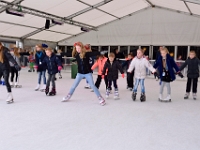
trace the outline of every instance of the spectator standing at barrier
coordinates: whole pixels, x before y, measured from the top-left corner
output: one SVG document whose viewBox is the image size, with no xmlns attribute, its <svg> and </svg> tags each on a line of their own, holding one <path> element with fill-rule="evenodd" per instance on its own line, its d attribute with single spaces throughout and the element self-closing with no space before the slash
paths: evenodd
<svg viewBox="0 0 200 150">
<path fill-rule="evenodd" d="M 10 103 L 14 102 L 14 99 L 12 94 L 11 87 L 9 83 L 9 71 L 10 67 L 9 62 L 13 62 L 12 63 L 18 72 L 19 70 L 20 72 L 21 68 L 17 63 L 10 53 L 8 49 L 9 48 L 4 47 L 2 43 L 0 41 L 0 79 L 1 79 L 3 75 L 4 78 L 6 87 L 7 87 L 8 96 L 6 101 L 8 102 L 6 103 Z"/>
</svg>

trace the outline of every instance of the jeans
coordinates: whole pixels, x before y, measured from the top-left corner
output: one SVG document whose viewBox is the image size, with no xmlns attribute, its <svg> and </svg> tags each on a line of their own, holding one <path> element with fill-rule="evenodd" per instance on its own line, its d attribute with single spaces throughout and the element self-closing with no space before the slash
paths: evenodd
<svg viewBox="0 0 200 150">
<path fill-rule="evenodd" d="M 52 83 L 52 88 L 55 88 L 55 78 L 56 74 L 48 74 L 48 78 L 46 86 L 47 87 L 49 88 L 50 84 L 51 81 Z"/>
<path fill-rule="evenodd" d="M 7 88 L 7 92 L 11 93 L 9 92 L 11 92 L 11 87 L 9 83 L 9 71 L 7 70 L 1 70 L 0 68 L 0 79 L 1 79 L 3 75 L 5 83 L 5 84 Z"/>
<path fill-rule="evenodd" d="M 192 86 L 192 91 L 193 93 L 197 93 L 197 92 L 198 78 L 188 78 L 187 82 L 186 91 L 188 93 L 190 93 L 191 89 L 191 84 Z"/>
<path fill-rule="evenodd" d="M 144 80 L 146 79 L 139 79 L 135 78 L 135 82 L 133 92 L 137 92 L 137 89 L 140 83 L 141 90 L 141 93 L 145 93 Z"/>
<path fill-rule="evenodd" d="M 94 91 L 94 93 L 98 96 L 96 97 L 101 97 L 101 93 L 100 95 L 99 91 L 95 85 L 94 85 L 92 73 L 84 74 L 82 74 L 78 73 L 74 82 L 74 83 L 71 88 L 69 93 L 71 96 L 74 92 L 76 88 L 79 84 L 82 79 L 85 78 L 86 78 L 86 79 L 88 82 L 90 86 Z"/>
<path fill-rule="evenodd" d="M 43 78 L 43 83 L 46 84 L 46 76 L 45 75 L 46 71 L 40 71 L 42 72 L 38 72 L 38 84 L 41 84 L 41 78 Z"/>
</svg>

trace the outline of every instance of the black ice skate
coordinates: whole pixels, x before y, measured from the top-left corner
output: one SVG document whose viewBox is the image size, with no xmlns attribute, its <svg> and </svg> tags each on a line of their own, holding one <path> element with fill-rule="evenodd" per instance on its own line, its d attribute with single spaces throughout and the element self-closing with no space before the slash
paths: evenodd
<svg viewBox="0 0 200 150">
<path fill-rule="evenodd" d="M 49 87 L 46 87 L 45 92 L 46 95 L 50 94 L 49 93 Z"/>
<path fill-rule="evenodd" d="M 145 93 L 141 93 L 140 101 L 142 102 L 146 101 L 146 98 Z"/>
<path fill-rule="evenodd" d="M 56 91 L 55 88 L 52 88 L 51 92 L 49 92 L 49 96 L 55 96 L 56 95 Z"/>
<path fill-rule="evenodd" d="M 132 96 L 133 101 L 137 100 L 136 99 L 136 96 L 137 94 L 138 93 L 134 92 L 133 91 Z"/>
</svg>

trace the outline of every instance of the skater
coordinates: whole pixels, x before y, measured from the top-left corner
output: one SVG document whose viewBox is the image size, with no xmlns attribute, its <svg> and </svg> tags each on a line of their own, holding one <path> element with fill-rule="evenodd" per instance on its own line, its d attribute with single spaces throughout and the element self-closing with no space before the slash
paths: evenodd
<svg viewBox="0 0 200 150">
<path fill-rule="evenodd" d="M 118 76 L 118 69 L 122 75 L 123 79 L 124 77 L 124 73 L 122 67 L 119 62 L 120 61 L 115 60 L 115 55 L 114 53 L 110 53 L 109 56 L 109 58 L 105 64 L 103 70 L 102 74 L 102 78 L 105 78 L 106 71 L 107 71 L 108 85 L 106 92 L 106 98 L 108 98 L 110 93 L 112 82 L 113 82 L 115 90 L 114 93 L 114 99 L 119 99 L 119 95 L 117 82 Z"/>
<path fill-rule="evenodd" d="M 35 72 L 34 68 L 34 64 L 35 60 L 34 57 L 34 53 L 33 52 L 29 52 L 29 54 L 30 54 L 28 58 L 29 62 L 29 66 L 30 70 L 29 68 L 28 72 L 33 72 L 31 71 Z"/>
<path fill-rule="evenodd" d="M 15 87 L 15 88 L 19 87 L 19 74 L 18 70 L 17 70 L 12 62 L 9 62 L 10 66 L 11 77 L 10 80 L 11 81 L 10 84 L 12 88 Z M 21 66 L 20 63 L 20 55 L 18 51 L 18 49 L 19 48 L 15 47 L 11 49 L 10 52 L 10 53 L 15 60 L 19 66 Z M 15 80 L 14 82 L 14 78 L 15 76 Z"/>
<path fill-rule="evenodd" d="M 135 82 L 133 90 L 132 97 L 133 101 L 137 100 L 136 99 L 138 85 L 140 84 L 141 88 L 141 94 L 140 101 L 142 102 L 146 101 L 145 89 L 144 82 L 146 75 L 146 68 L 147 68 L 153 73 L 156 75 L 157 75 L 156 71 L 146 58 L 142 55 L 144 55 L 144 51 L 142 49 L 138 49 L 137 52 L 137 57 L 134 58 L 131 63 L 128 70 L 129 74 L 129 77 L 127 78 L 130 78 L 130 74 L 133 70 L 134 68 L 135 70 L 134 74 Z"/>
<path fill-rule="evenodd" d="M 76 58 L 76 59 L 78 66 L 78 72 L 75 81 L 70 90 L 67 96 L 63 98 L 62 102 L 65 102 L 69 100 L 74 92 L 76 88 L 80 82 L 83 78 L 87 78 L 86 79 L 91 87 L 94 91 L 98 98 L 102 106 L 106 104 L 104 99 L 99 92 L 99 91 L 94 84 L 93 80 L 91 67 L 89 63 L 89 59 L 90 57 L 99 55 L 99 52 L 86 52 L 84 45 L 80 42 L 78 42 L 74 44 L 74 47 L 72 53 L 72 57 Z"/>
<path fill-rule="evenodd" d="M 127 75 L 127 90 L 128 88 L 131 92 L 133 90 L 134 76 L 134 70 L 130 73 L 129 74 L 128 69 L 134 57 L 132 53 L 129 53 L 127 59 L 123 64 L 122 66 L 124 67 L 122 68 L 126 67 Z"/>
<path fill-rule="evenodd" d="M 161 83 L 160 88 L 159 101 L 164 102 L 171 102 L 171 91 L 170 82 L 174 81 L 176 79 L 175 76 L 174 69 L 175 69 L 178 75 L 182 78 L 183 76 L 179 69 L 174 60 L 169 54 L 168 49 L 165 47 L 160 50 L 161 54 L 161 55 L 156 62 L 154 66 L 154 68 L 158 68 L 160 76 Z M 164 100 L 163 97 L 163 91 L 165 85 L 167 88 L 167 94 L 168 94 L 166 98 Z"/>
<path fill-rule="evenodd" d="M 63 56 L 62 51 L 59 49 L 57 52 L 56 56 L 57 56 L 61 63 L 62 65 L 63 63 L 63 57 L 62 59 Z M 59 78 L 60 79 L 62 79 L 61 70 L 58 70 Z M 63 68 L 63 64 L 61 67 Z"/>
<path fill-rule="evenodd" d="M 97 60 L 94 64 L 91 69 L 93 70 L 98 67 L 98 74 L 97 79 L 95 83 L 95 85 L 99 90 L 100 83 L 101 85 L 102 76 L 102 72 L 105 64 L 107 60 L 106 56 L 105 58 L 104 55 L 101 54 Z M 106 72 L 104 79 L 106 87 L 107 90 L 108 87 L 108 83 L 107 74 Z"/>
<path fill-rule="evenodd" d="M 42 62 L 43 64 L 47 65 L 48 74 L 48 78 L 45 91 L 46 95 L 48 95 L 48 93 L 51 97 L 52 96 L 56 95 L 56 91 L 55 78 L 56 73 L 62 69 L 62 65 L 60 60 L 59 59 L 53 52 L 51 48 L 47 48 L 45 51 L 46 55 Z M 49 91 L 50 81 L 51 83 L 52 81 L 52 89 L 50 93 Z"/>
<path fill-rule="evenodd" d="M 6 101 L 8 104 L 14 102 L 14 99 L 12 94 L 11 87 L 9 83 L 9 71 L 10 67 L 9 62 L 13 62 L 12 63 L 18 72 L 19 70 L 20 72 L 21 68 L 17 63 L 10 53 L 8 49 L 9 48 L 4 47 L 2 43 L 0 41 L 0 79 L 1 79 L 3 75 L 4 78 L 6 87 L 7 87 L 8 96 Z"/>
<path fill-rule="evenodd" d="M 192 88 L 193 98 L 195 101 L 197 97 L 196 93 L 197 95 L 197 89 L 199 74 L 199 69 L 200 61 L 196 56 L 196 52 L 194 51 L 190 51 L 188 59 L 186 60 L 184 64 L 180 67 L 180 71 L 181 71 L 187 66 L 188 66 L 187 77 L 188 78 L 187 81 L 186 89 L 186 93 L 184 97 L 184 99 L 188 99 L 190 94 L 191 89 L 191 85 L 192 83 Z"/>
<path fill-rule="evenodd" d="M 42 45 L 36 45 L 35 48 L 36 48 L 35 61 L 35 68 L 37 65 L 37 69 L 36 67 L 38 74 L 38 84 L 35 89 L 35 91 L 38 91 L 40 89 L 42 92 L 43 91 L 46 89 L 46 75 L 45 77 L 46 69 L 46 65 L 42 63 L 44 58 L 45 58 L 45 55 L 46 57 L 44 50 L 43 52 L 43 48 Z M 41 78 L 43 78 L 43 87 L 41 87 L 41 90 L 40 87 L 41 82 Z"/>
</svg>

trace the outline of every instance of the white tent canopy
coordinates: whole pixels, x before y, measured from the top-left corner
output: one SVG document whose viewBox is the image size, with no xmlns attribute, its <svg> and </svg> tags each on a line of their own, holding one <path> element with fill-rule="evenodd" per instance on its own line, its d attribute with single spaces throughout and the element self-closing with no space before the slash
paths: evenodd
<svg viewBox="0 0 200 150">
<path fill-rule="evenodd" d="M 199 33 L 200 0 L 0 0 L 0 37 L 14 38 L 18 38 L 22 40 L 30 39 L 57 42 L 62 45 L 71 44 L 75 41 L 80 40 L 97 45 L 114 44 L 112 45 L 121 44 L 123 45 L 128 44 L 158 44 L 163 43 L 186 44 L 197 44 L 200 39 L 198 35 Z M 62 26 L 51 23 L 48 31 L 44 28 L 46 19 L 54 19 L 64 23 Z M 24 17 L 13 16 L 5 12 L 6 9 L 21 11 L 25 13 Z M 83 33 L 80 29 L 81 27 L 85 27 L 91 30 L 89 33 Z"/>
</svg>

